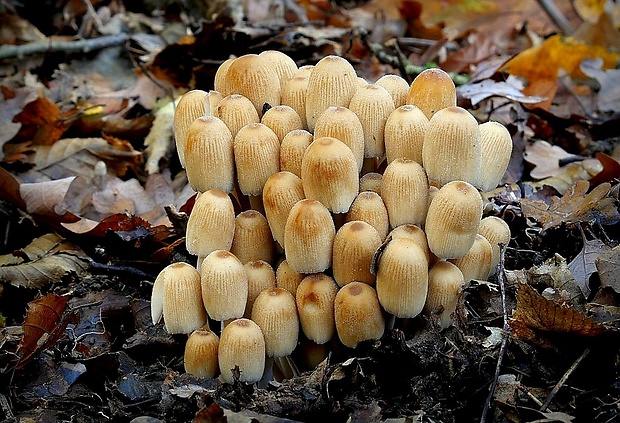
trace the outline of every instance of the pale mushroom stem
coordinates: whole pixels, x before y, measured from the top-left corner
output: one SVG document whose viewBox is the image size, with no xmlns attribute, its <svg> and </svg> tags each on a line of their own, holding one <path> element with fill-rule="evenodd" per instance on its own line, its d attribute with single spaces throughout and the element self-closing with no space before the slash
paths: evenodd
<svg viewBox="0 0 620 423">
<path fill-rule="evenodd" d="M 254 210 L 258 211 L 264 215 L 265 213 L 264 205 L 263 204 L 262 195 L 251 195 L 250 194 L 249 199 L 250 208 Z"/>
<path fill-rule="evenodd" d="M 258 388 L 266 388 L 270 381 L 274 380 L 273 366 L 274 368 L 274 357 L 266 356 L 265 359 L 265 365 L 263 375 L 258 384 Z"/>
<path fill-rule="evenodd" d="M 235 178 L 232 195 L 237 201 L 242 211 L 244 210 L 248 210 L 252 208 L 250 201 L 249 196 L 246 195 L 242 193 L 239 187 L 237 178 Z"/>
<path fill-rule="evenodd" d="M 275 363 L 278 367 L 282 373 L 285 379 L 290 379 L 299 376 L 300 373 L 295 363 L 290 355 L 275 358 Z"/>
<path fill-rule="evenodd" d="M 221 331 L 223 331 L 226 326 L 236 318 L 232 318 L 230 319 L 226 319 L 221 321 Z"/>
<path fill-rule="evenodd" d="M 390 331 L 394 329 L 396 318 L 394 314 L 388 313 L 387 312 L 386 319 L 386 330 Z"/>
<path fill-rule="evenodd" d="M 197 256 L 197 259 L 196 268 L 199 273 L 201 272 L 202 263 L 204 260 L 206 256 Z"/>
</svg>

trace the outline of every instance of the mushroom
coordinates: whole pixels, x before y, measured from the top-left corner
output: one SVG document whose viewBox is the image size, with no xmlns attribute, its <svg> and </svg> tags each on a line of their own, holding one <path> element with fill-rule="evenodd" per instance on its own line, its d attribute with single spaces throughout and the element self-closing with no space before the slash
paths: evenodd
<svg viewBox="0 0 620 423">
<path fill-rule="evenodd" d="M 450 326 L 453 322 L 452 315 L 456 310 L 461 293 L 464 281 L 463 275 L 459 268 L 454 264 L 448 261 L 440 260 L 430 268 L 428 278 L 428 293 L 424 309 L 424 313 L 432 318 L 437 320 L 440 328 L 444 329 Z"/>
<path fill-rule="evenodd" d="M 307 130 L 308 128 L 306 114 L 306 96 L 310 73 L 314 66 L 301 66 L 298 70 L 288 81 L 283 88 L 281 99 L 281 104 L 291 106 L 298 114 L 302 121 L 302 128 Z"/>
<path fill-rule="evenodd" d="M 301 177 L 301 165 L 304 153 L 313 140 L 313 134 L 304 129 L 296 129 L 298 130 L 293 130 L 286 134 L 282 140 L 280 147 L 280 171 L 288 171 L 295 174 L 296 176 Z"/>
<path fill-rule="evenodd" d="M 309 132 L 314 132 L 315 123 L 319 116 L 330 106 L 341 106 L 348 107 L 351 99 L 357 90 L 358 85 L 356 72 L 351 63 L 344 58 L 334 55 L 328 55 L 319 60 L 311 71 L 308 80 L 306 99 L 306 118 Z"/>
<path fill-rule="evenodd" d="M 482 218 L 478 229 L 478 233 L 486 238 L 492 246 L 492 258 L 490 276 L 494 275 L 496 272 L 498 264 L 500 260 L 500 249 L 499 244 L 506 246 L 509 244 L 511 237 L 510 227 L 506 221 L 496 216 L 487 216 Z"/>
<path fill-rule="evenodd" d="M 198 194 L 188 220 L 185 238 L 186 248 L 189 253 L 198 257 L 197 264 L 198 272 L 204 258 L 213 251 L 218 249 L 229 250 L 232 244 L 235 230 L 235 210 L 231 199 L 226 192 L 216 189 L 211 189 L 202 193 Z"/>
<path fill-rule="evenodd" d="M 296 294 L 299 285 L 306 275 L 306 274 L 297 272 L 292 269 L 291 268 L 286 260 L 284 258 L 278 265 L 276 269 L 276 286 L 286 289 L 294 295 Z"/>
<path fill-rule="evenodd" d="M 297 202 L 305 198 L 302 181 L 301 178 L 290 172 L 286 171 L 280 171 L 269 177 L 264 186 L 262 198 L 266 217 L 274 239 L 283 249 L 284 245 L 284 236 L 286 221 L 290 211 Z"/>
<path fill-rule="evenodd" d="M 237 57 L 230 57 L 223 61 L 218 67 L 214 76 L 214 89 L 221 93 L 227 93 L 224 95 L 228 95 L 230 90 L 227 85 L 228 81 L 226 76 L 228 69 L 232 63 Z"/>
<path fill-rule="evenodd" d="M 481 166 L 484 171 L 480 173 L 477 187 L 482 191 L 488 191 L 497 187 L 501 181 L 507 169 L 512 153 L 512 139 L 510 134 L 506 127 L 499 122 L 489 121 L 479 125 L 482 155 L 482 162 Z"/>
<path fill-rule="evenodd" d="M 334 316 L 337 335 L 342 344 L 350 348 L 355 348 L 361 342 L 368 340 L 376 340 L 382 338 L 385 328 L 385 321 L 381 307 L 379 303 L 375 289 L 369 285 L 361 282 L 352 282 L 342 287 L 337 293 L 334 302 Z"/>
<path fill-rule="evenodd" d="M 432 253 L 440 258 L 449 259 L 455 259 L 464 256 L 470 249 L 475 241 L 482 216 L 483 204 L 480 194 L 474 186 L 464 181 L 452 181 L 441 187 L 434 196 L 429 206 L 424 228 L 426 233 L 429 247 Z"/>
<path fill-rule="evenodd" d="M 314 137 L 317 138 L 328 136 L 338 139 L 348 146 L 352 151 L 357 165 L 358 173 L 361 172 L 364 160 L 364 130 L 358 116 L 351 110 L 343 106 L 330 106 L 317 118 L 314 130 Z"/>
<path fill-rule="evenodd" d="M 407 95 L 406 104 L 411 104 L 420 108 L 429 120 L 439 110 L 452 106 L 456 106 L 456 87 L 449 74 L 440 68 L 430 68 L 424 70 L 413 79 Z"/>
<path fill-rule="evenodd" d="M 273 107 L 266 111 L 261 119 L 261 123 L 262 123 L 272 129 L 280 141 L 282 141 L 287 133 L 293 130 L 299 130 L 303 129 L 303 124 L 299 115 L 293 108 L 287 105 L 279 105 Z"/>
<path fill-rule="evenodd" d="M 207 327 L 203 327 L 195 330 L 190 334 L 186 342 L 184 352 L 184 368 L 185 372 L 200 378 L 212 379 L 218 376 L 219 372 L 218 357 L 219 337 Z"/>
<path fill-rule="evenodd" d="M 248 279 L 248 295 L 244 315 L 243 317 L 250 318 L 253 305 L 256 299 L 261 292 L 266 289 L 276 287 L 276 276 L 275 272 L 270 264 L 262 260 L 252 260 L 244 264 Z"/>
<path fill-rule="evenodd" d="M 218 362 L 221 373 L 220 377 L 226 383 L 233 383 L 238 373 L 238 380 L 242 382 L 254 383 L 259 381 L 264 373 L 265 363 L 265 342 L 263 334 L 260 328 L 254 321 L 244 318 L 240 318 L 234 320 L 223 329 L 220 338 L 218 354 Z"/>
<path fill-rule="evenodd" d="M 315 273 L 304 277 L 297 288 L 296 295 L 296 302 L 302 331 L 307 338 L 317 344 L 324 344 L 331 340 L 335 331 L 334 306 L 334 302 L 339 288 L 334 279 L 330 276 L 324 273 Z"/>
<path fill-rule="evenodd" d="M 412 105 L 404 105 L 395 109 L 389 116 L 385 125 L 384 137 L 386 157 L 388 164 L 394 160 L 401 157 L 407 158 L 413 160 L 422 165 L 423 163 L 422 152 L 422 148 L 426 131 L 428 127 L 428 120 L 421 110 L 417 107 Z"/>
<path fill-rule="evenodd" d="M 375 227 L 382 241 L 389 232 L 389 218 L 387 209 L 383 200 L 379 194 L 373 191 L 364 191 L 359 193 L 353 202 L 345 218 L 345 222 L 356 221 L 364 221 Z"/>
<path fill-rule="evenodd" d="M 371 191 L 376 193 L 380 195 L 381 194 L 381 190 L 383 175 L 382 173 L 371 171 L 373 172 L 368 172 L 363 174 L 360 178 L 360 192 L 365 191 Z"/>
<path fill-rule="evenodd" d="M 483 236 L 479 234 L 476 234 L 475 240 L 471 248 L 464 256 L 457 259 L 452 259 L 448 260 L 457 266 L 461 271 L 466 282 L 473 280 L 486 281 L 490 275 L 493 255 L 492 251 L 492 247 L 488 240 Z"/>
<path fill-rule="evenodd" d="M 284 248 L 286 260 L 291 269 L 298 273 L 317 273 L 322 272 L 331 267 L 333 241 L 335 234 L 335 227 L 330 212 L 321 202 L 311 199 L 304 199 L 297 202 L 291 209 L 285 224 L 284 235 Z"/>
<path fill-rule="evenodd" d="M 481 172 L 482 156 L 479 127 L 477 121 L 469 111 L 457 106 L 452 106 L 437 111 L 429 121 L 422 148 L 423 165 L 426 170 L 429 179 L 437 182 L 442 185 L 455 180 L 460 180 L 468 182 L 473 185 L 477 184 Z"/>
<path fill-rule="evenodd" d="M 240 94 L 232 94 L 223 98 L 216 109 L 216 114 L 226 125 L 229 129 L 234 139 L 238 132 L 242 127 L 251 123 L 256 123 L 260 122 L 259 115 L 251 101 L 246 97 Z"/>
<path fill-rule="evenodd" d="M 356 161 L 350 148 L 338 139 L 331 137 L 316 138 L 307 149 L 302 159 L 301 178 L 305 196 L 309 199 L 319 200 L 331 213 L 346 213 L 359 191 L 359 181 Z"/>
<path fill-rule="evenodd" d="M 376 250 L 381 246 L 382 240 L 377 230 L 370 224 L 363 221 L 357 220 L 348 222 L 341 226 L 336 233 L 334 239 L 332 257 L 332 267 L 333 277 L 337 284 L 341 287 L 351 282 L 355 281 L 364 282 L 374 287 L 376 277 L 371 271 L 371 266 Z"/>
<path fill-rule="evenodd" d="M 380 86 L 387 90 L 390 94 L 393 100 L 396 109 L 397 108 L 407 103 L 406 101 L 410 86 L 406 79 L 396 74 L 386 74 L 377 79 L 375 84 Z"/>
<path fill-rule="evenodd" d="M 425 170 L 420 164 L 413 160 L 400 157 L 388 164 L 383 174 L 381 190 L 381 196 L 385 204 L 388 213 L 390 224 L 392 228 L 408 223 L 420 225 L 424 222 L 428 208 L 429 184 Z"/>
<path fill-rule="evenodd" d="M 280 82 L 280 89 L 282 90 L 288 81 L 298 70 L 297 65 L 293 59 L 285 53 L 277 50 L 266 50 L 259 53 L 259 56 L 263 57 L 269 60 L 272 64 Z"/>
<path fill-rule="evenodd" d="M 171 334 L 182 333 L 186 334 L 207 324 L 207 315 L 202 302 L 200 284 L 200 275 L 194 267 L 185 262 L 177 262 L 168 265 L 160 271 L 154 283 L 151 295 L 151 314 L 153 324 L 157 324 L 163 316 L 166 331 Z"/>
<path fill-rule="evenodd" d="M 266 354 L 265 369 L 261 383 L 264 385 L 273 379 L 273 366 L 275 358 L 282 358 L 290 355 L 297 345 L 299 333 L 299 320 L 294 296 L 288 291 L 282 288 L 274 287 L 263 290 L 256 299 L 252 308 L 251 318 L 262 330 L 265 341 L 265 350 Z"/>
<path fill-rule="evenodd" d="M 268 263 L 273 263 L 275 254 L 275 247 L 273 237 L 267 220 L 263 214 L 259 211 L 250 209 L 240 212 L 235 219 L 235 230 L 233 240 L 229 250 L 244 264 L 252 260 L 262 260 Z"/>
<path fill-rule="evenodd" d="M 196 118 L 188 128 L 186 133 L 185 164 L 187 178 L 190 185 L 196 192 L 202 192 L 212 189 L 218 189 L 228 193 L 232 192 L 234 183 L 234 175 L 235 169 L 233 151 L 233 137 L 227 125 L 219 118 L 212 116 Z"/>
<path fill-rule="evenodd" d="M 392 229 L 387 236 L 387 239 L 394 239 L 402 237 L 408 238 L 413 240 L 422 250 L 425 254 L 427 260 L 430 264 L 432 259 L 425 232 L 420 226 L 412 224 L 402 224 Z"/>
</svg>

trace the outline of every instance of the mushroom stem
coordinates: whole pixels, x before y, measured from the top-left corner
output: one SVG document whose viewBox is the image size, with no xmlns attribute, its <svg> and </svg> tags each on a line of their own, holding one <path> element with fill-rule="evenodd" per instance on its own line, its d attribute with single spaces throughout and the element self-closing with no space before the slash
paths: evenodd
<svg viewBox="0 0 620 423">
<path fill-rule="evenodd" d="M 273 371 L 274 363 L 274 357 L 266 356 L 265 359 L 265 364 L 263 376 L 257 384 L 259 388 L 266 388 L 270 381 L 274 380 L 274 375 Z"/>
<path fill-rule="evenodd" d="M 283 357 L 278 357 L 274 358 L 275 364 L 281 372 L 285 379 L 290 379 L 299 376 L 299 371 L 295 363 L 290 355 L 287 355 Z"/>
<path fill-rule="evenodd" d="M 246 195 L 241 192 L 237 178 L 236 177 L 234 182 L 233 189 L 233 195 L 236 199 L 240 207 L 241 211 L 246 210 L 248 210 L 252 208 L 249 196 Z"/>
<path fill-rule="evenodd" d="M 389 331 L 393 330 L 395 325 L 396 318 L 394 314 L 390 313 L 387 313 L 386 316 L 386 330 Z"/>
<path fill-rule="evenodd" d="M 265 214 L 265 210 L 263 204 L 262 195 L 250 195 L 249 198 L 250 208 L 259 212 L 264 215 Z"/>
</svg>

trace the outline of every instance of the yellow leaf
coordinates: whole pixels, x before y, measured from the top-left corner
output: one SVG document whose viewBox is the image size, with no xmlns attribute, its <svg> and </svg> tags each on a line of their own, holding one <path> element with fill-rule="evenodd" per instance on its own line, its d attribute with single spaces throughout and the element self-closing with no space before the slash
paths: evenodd
<svg viewBox="0 0 620 423">
<path fill-rule="evenodd" d="M 558 35 L 550 36 L 543 44 L 525 50 L 514 57 L 505 64 L 501 70 L 510 74 L 524 77 L 529 81 L 556 79 L 558 75 L 558 70 L 562 68 L 573 77 L 586 77 L 579 69 L 579 64 L 585 59 L 603 58 L 603 69 L 615 68 L 620 56 L 616 53 L 611 52 L 600 46 L 592 46 L 579 42 L 572 38 Z"/>
</svg>

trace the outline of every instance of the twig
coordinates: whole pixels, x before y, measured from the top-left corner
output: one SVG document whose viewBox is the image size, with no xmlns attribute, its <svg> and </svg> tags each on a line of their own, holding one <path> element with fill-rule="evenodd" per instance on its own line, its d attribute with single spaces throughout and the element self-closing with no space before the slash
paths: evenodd
<svg viewBox="0 0 620 423">
<path fill-rule="evenodd" d="M 536 0 L 540 6 L 545 12 L 556 26 L 566 35 L 571 34 L 574 30 L 572 26 L 562 12 L 558 9 L 553 0 Z"/>
<path fill-rule="evenodd" d="M 72 41 L 62 41 L 54 42 L 50 41 L 36 42 L 17 46 L 13 45 L 4 45 L 0 46 L 0 60 L 14 58 L 19 58 L 30 55 L 53 52 L 63 52 L 68 53 L 83 52 L 87 52 L 125 43 L 130 39 L 130 35 L 126 34 L 116 34 L 118 35 L 102 36 L 97 38 Z"/>
<path fill-rule="evenodd" d="M 565 373 L 552 390 L 543 405 L 541 406 L 540 411 L 544 412 L 547 408 L 559 390 L 566 382 L 572 373 L 579 365 L 584 358 L 589 354 L 590 350 L 588 347 L 575 361 Z"/>
<path fill-rule="evenodd" d="M 502 243 L 500 243 L 500 259 L 497 268 L 497 273 L 499 282 L 502 301 L 503 317 L 503 326 L 502 341 L 499 352 L 494 377 L 481 416 L 480 423 L 486 423 L 486 419 L 494 394 L 500 374 L 503 358 L 506 352 L 508 342 L 510 333 L 509 318 L 508 314 L 506 297 L 505 276 L 504 272 L 505 254 L 506 246 Z"/>
</svg>

